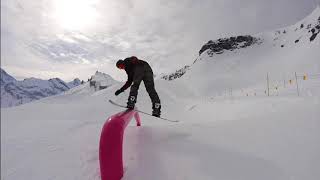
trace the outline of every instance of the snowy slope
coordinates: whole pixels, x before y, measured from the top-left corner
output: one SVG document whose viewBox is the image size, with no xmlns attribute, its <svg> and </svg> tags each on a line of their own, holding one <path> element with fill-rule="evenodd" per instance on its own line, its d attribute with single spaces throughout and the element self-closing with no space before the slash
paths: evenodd
<svg viewBox="0 0 320 180">
<path fill-rule="evenodd" d="M 76 79 L 70 83 L 66 83 L 59 78 L 55 78 L 47 80 L 44 80 L 33 78 L 24 79 L 23 81 L 19 81 L 15 80 L 12 76 L 8 75 L 5 71 L 1 69 L 1 107 L 8 107 L 20 105 L 26 103 L 46 97 L 59 94 L 65 91 L 77 86 L 81 84 L 80 80 Z"/>
<path fill-rule="evenodd" d="M 287 34 L 279 35 L 272 32 L 267 32 L 256 35 L 264 41 L 260 44 L 255 44 L 248 47 L 210 56 L 204 51 L 183 76 L 172 81 L 159 80 L 154 83 L 162 101 L 164 117 L 181 120 L 181 123 L 169 123 L 149 116 L 141 115 L 142 127 L 129 126 L 125 135 L 125 171 L 124 180 L 161 180 L 165 179 L 202 180 L 278 180 L 298 180 L 302 179 L 315 180 L 319 179 L 320 155 L 319 132 L 320 124 L 320 69 L 319 36 L 310 41 L 313 32 L 302 29 L 295 31 L 295 27 L 300 27 L 301 22 L 287 29 Z M 86 83 L 57 96 L 51 97 L 13 108 L 1 109 L 1 179 L 11 180 L 22 179 L 68 179 L 87 180 L 100 179 L 98 154 L 99 140 L 101 129 L 106 119 L 113 114 L 122 110 L 109 104 L 106 100 L 111 99 L 124 104 L 128 96 L 128 91 L 115 98 L 114 93 L 122 84 L 115 82 L 105 89 L 96 91 Z M 142 110 L 151 111 L 151 103 L 143 85 L 140 86 L 137 106 Z M 320 16 L 319 8 L 302 22 L 316 25 Z M 267 72 L 270 78 L 270 97 L 265 94 Z M 295 71 L 298 75 L 300 97 L 296 92 Z M 307 74 L 307 80 L 302 79 L 303 74 Z M 301 36 L 300 41 L 295 43 L 296 38 Z M 291 85 L 288 80 L 293 80 Z"/>
<path fill-rule="evenodd" d="M 171 77 L 177 76 L 180 81 L 184 81 L 183 84 L 189 84 L 193 88 L 196 93 L 214 96 L 228 88 L 237 89 L 264 83 L 268 72 L 274 81 L 288 79 L 296 72 L 299 74 L 309 73 L 310 74 L 316 74 L 320 72 L 319 59 L 319 54 L 314 52 L 320 48 L 320 35 L 317 34 L 320 32 L 320 8 L 316 8 L 314 12 L 303 20 L 292 26 L 284 28 L 271 32 L 266 32 L 254 35 L 252 36 L 257 40 L 245 41 L 245 42 L 252 45 L 246 46 L 240 44 L 231 49 L 230 46 L 237 42 L 235 37 L 228 38 L 228 43 L 222 43 L 218 49 L 216 45 L 209 48 L 208 44 L 217 44 L 222 41 L 226 41 L 225 39 L 214 41 L 210 41 L 201 48 L 200 54 L 195 63 L 182 69 L 180 75 L 178 70 L 178 75 L 171 74 Z M 164 79 L 169 79 L 170 75 L 164 77 Z M 197 83 L 196 87 L 192 84 Z"/>
</svg>

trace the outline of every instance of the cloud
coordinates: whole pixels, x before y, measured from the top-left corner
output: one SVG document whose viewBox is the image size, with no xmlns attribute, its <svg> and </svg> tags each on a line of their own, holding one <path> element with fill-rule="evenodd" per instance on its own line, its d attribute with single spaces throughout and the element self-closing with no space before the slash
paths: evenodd
<svg viewBox="0 0 320 180">
<path fill-rule="evenodd" d="M 160 0 L 156 1 L 142 0 L 110 0 L 106 1 L 100 0 L 92 0 L 88 5 L 90 10 L 96 10 L 92 23 L 85 28 L 67 30 L 55 15 L 57 4 L 65 2 L 58 0 L 26 0 L 22 1 L 14 0 L 1 0 L 1 7 L 1 52 L 2 66 L 17 75 L 26 77 L 31 75 L 45 77 L 56 75 L 69 80 L 73 76 L 85 79 L 98 69 L 121 79 L 126 78 L 115 69 L 113 64 L 117 60 L 128 56 L 135 55 L 150 62 L 156 73 L 169 72 L 194 61 L 201 46 L 209 40 L 227 36 L 242 34 L 251 34 L 286 26 L 296 22 L 310 13 L 315 6 L 315 0 L 244 0 L 240 1 L 226 0 L 204 0 L 200 1 L 188 0 Z M 73 6 L 69 4 L 63 12 L 67 15 L 70 7 L 71 18 L 77 17 L 76 13 L 77 4 Z M 70 68 L 80 69 L 70 73 Z M 82 19 L 77 19 L 78 24 Z M 20 68 L 22 63 L 25 68 Z M 64 0 L 72 2 L 74 0 Z"/>
</svg>

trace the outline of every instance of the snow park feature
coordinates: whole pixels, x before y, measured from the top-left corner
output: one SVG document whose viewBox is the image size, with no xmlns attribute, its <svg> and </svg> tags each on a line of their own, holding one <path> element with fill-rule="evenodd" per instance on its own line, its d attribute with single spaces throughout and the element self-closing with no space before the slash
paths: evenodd
<svg viewBox="0 0 320 180">
<path fill-rule="evenodd" d="M 131 110 L 128 110 L 121 112 L 110 117 L 107 121 L 103 127 L 100 139 L 100 143 L 99 154 L 100 165 L 101 179 L 104 180 L 120 180 L 123 175 L 123 159 L 122 155 L 124 131 L 127 126 L 133 117 L 136 118 L 137 126 L 141 126 L 140 118 L 138 112 Z"/>
</svg>

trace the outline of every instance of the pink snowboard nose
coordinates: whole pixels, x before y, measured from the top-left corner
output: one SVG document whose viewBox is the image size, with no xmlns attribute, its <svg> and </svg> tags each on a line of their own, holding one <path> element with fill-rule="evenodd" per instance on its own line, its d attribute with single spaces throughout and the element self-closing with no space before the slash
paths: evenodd
<svg viewBox="0 0 320 180">
<path fill-rule="evenodd" d="M 127 126 L 133 117 L 135 117 L 137 123 L 137 127 L 141 125 L 140 118 L 138 112 L 131 110 L 128 110 L 121 112 L 110 117 L 106 122 L 103 127 L 100 139 L 99 156 L 100 164 L 101 180 L 120 180 L 123 176 L 123 158 L 122 154 L 123 150 L 123 139 L 124 131 Z"/>
</svg>

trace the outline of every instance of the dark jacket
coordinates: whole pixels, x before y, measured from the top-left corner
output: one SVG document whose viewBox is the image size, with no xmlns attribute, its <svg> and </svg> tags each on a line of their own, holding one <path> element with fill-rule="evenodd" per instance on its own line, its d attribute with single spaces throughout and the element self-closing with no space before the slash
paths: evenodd
<svg viewBox="0 0 320 180">
<path fill-rule="evenodd" d="M 124 60 L 125 67 L 125 71 L 126 71 L 128 77 L 126 82 L 123 87 L 120 88 L 121 91 L 124 91 L 130 87 L 134 80 L 135 71 L 136 67 L 141 66 L 142 66 L 151 70 L 151 72 L 152 72 L 151 68 L 148 63 L 135 57 L 129 57 Z"/>
</svg>

